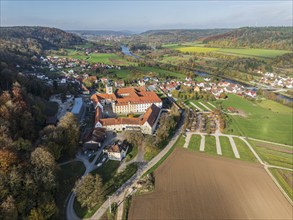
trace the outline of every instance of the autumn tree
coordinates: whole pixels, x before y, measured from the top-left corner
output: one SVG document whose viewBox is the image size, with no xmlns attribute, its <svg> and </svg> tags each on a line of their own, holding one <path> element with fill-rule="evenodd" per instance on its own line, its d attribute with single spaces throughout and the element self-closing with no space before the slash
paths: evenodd
<svg viewBox="0 0 293 220">
<path fill-rule="evenodd" d="M 93 176 L 92 174 L 88 174 L 82 178 L 77 181 L 74 188 L 74 192 L 76 193 L 77 200 L 81 205 L 82 207 L 86 207 L 91 210 L 92 209 L 98 204 L 102 202 L 103 201 L 102 188 L 102 180 L 99 175 L 97 175 Z"/>
</svg>

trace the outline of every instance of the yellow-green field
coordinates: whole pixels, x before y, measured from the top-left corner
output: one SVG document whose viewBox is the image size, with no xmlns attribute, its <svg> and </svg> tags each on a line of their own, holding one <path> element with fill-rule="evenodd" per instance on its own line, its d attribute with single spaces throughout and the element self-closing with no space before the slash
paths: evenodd
<svg viewBox="0 0 293 220">
<path fill-rule="evenodd" d="M 205 44 L 195 43 L 191 44 L 184 44 L 180 45 L 176 44 L 167 44 L 162 47 L 179 50 L 184 53 L 205 53 L 212 52 L 229 55 L 240 56 L 256 57 L 263 58 L 274 58 L 274 57 L 282 55 L 286 53 L 292 53 L 292 51 L 282 50 L 263 49 L 245 48 L 238 49 L 230 48 L 225 48 L 207 47 Z"/>
</svg>

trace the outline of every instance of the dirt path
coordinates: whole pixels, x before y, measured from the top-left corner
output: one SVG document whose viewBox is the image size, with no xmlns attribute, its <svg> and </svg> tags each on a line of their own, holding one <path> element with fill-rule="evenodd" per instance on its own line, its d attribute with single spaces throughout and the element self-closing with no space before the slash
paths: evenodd
<svg viewBox="0 0 293 220">
<path fill-rule="evenodd" d="M 218 108 L 216 106 L 209 102 L 207 102 L 208 104 L 215 108 Z"/>
<path fill-rule="evenodd" d="M 188 148 L 189 143 L 192 135 L 189 133 L 188 133 L 185 139 L 185 143 L 183 147 L 186 148 Z"/>
<path fill-rule="evenodd" d="M 211 109 L 201 102 L 197 102 L 200 104 L 205 108 L 210 111 L 212 111 L 212 109 Z"/>
<path fill-rule="evenodd" d="M 203 109 L 202 109 L 196 105 L 192 102 L 189 103 L 192 105 L 197 109 L 198 109 L 198 110 L 203 112 Z"/>
<path fill-rule="evenodd" d="M 217 154 L 220 155 L 222 155 L 221 146 L 219 138 L 219 135 L 215 135 L 216 145 Z"/>
<path fill-rule="evenodd" d="M 205 146 L 205 135 L 202 135 L 201 133 L 201 138 L 200 147 L 200 151 L 202 151 L 203 153 Z"/>
<path fill-rule="evenodd" d="M 230 136 L 228 136 L 232 149 L 236 159 L 237 157 L 239 160 L 240 156 L 239 153 L 233 138 Z"/>
</svg>

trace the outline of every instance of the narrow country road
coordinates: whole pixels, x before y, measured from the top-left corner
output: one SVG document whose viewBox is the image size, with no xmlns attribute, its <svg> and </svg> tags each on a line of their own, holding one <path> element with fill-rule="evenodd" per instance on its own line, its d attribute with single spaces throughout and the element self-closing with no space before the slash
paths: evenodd
<svg viewBox="0 0 293 220">
<path fill-rule="evenodd" d="M 113 194 L 111 196 L 111 203 L 115 202 L 119 204 L 124 198 L 126 196 L 130 193 L 129 190 L 130 189 L 136 185 L 136 183 L 142 176 L 145 173 L 156 164 L 165 156 L 175 143 L 180 135 L 183 122 L 183 119 L 185 115 L 183 112 L 183 115 L 180 120 L 178 124 L 178 128 L 176 132 L 173 137 L 168 144 L 163 150 L 159 152 L 159 154 L 144 166 L 138 170 L 138 172 L 133 176 L 125 183 Z M 99 220 L 108 209 L 109 207 L 109 202 L 105 201 L 103 204 L 90 219 L 93 220 Z"/>
</svg>

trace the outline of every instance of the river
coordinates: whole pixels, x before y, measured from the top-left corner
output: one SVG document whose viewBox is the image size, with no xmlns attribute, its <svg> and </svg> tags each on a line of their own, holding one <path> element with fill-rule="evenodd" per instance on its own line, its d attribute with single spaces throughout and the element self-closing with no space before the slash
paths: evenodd
<svg viewBox="0 0 293 220">
<path fill-rule="evenodd" d="M 128 47 L 124 45 L 119 46 L 121 47 L 122 51 L 122 53 L 128 56 L 131 56 L 135 58 L 139 58 L 139 56 L 137 56 L 130 52 Z"/>
</svg>

